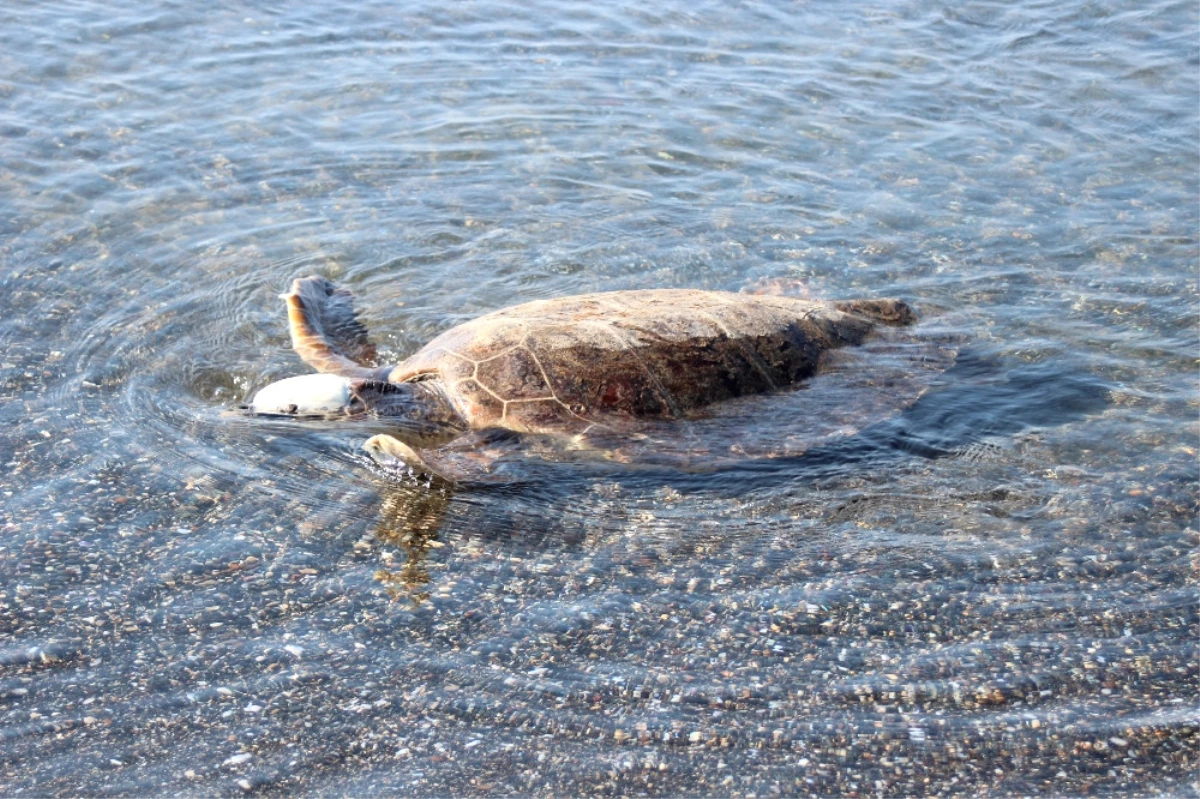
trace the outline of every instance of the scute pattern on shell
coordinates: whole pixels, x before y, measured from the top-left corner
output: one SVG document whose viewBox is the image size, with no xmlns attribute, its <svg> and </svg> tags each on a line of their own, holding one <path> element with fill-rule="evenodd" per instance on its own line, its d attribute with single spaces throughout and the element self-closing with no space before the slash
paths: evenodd
<svg viewBox="0 0 1200 799">
<path fill-rule="evenodd" d="M 624 418 L 681 418 L 710 403 L 790 386 L 815 374 L 823 352 L 863 342 L 874 326 L 867 318 L 841 312 L 831 304 L 778 296 L 760 296 L 692 290 L 658 290 L 602 293 L 533 302 L 492 313 L 448 330 L 391 372 L 394 383 L 434 372 L 443 379 L 451 399 L 474 428 L 501 426 L 524 432 L 559 432 L 598 424 L 607 425 Z"/>
</svg>

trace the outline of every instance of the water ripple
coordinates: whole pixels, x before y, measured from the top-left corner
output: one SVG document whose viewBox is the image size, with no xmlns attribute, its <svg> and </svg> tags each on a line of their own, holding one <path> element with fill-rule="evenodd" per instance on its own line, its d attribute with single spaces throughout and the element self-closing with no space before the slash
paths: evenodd
<svg viewBox="0 0 1200 799">
<path fill-rule="evenodd" d="M 669 2 L 655 6 L 485 0 L 439 6 L 377 2 L 197 9 L 154 2 L 116 6 L 85 1 L 0 9 L 0 612 L 0 780 L 15 793 L 563 794 L 1180 794 L 1196 762 L 1195 480 L 1196 12 L 1184 2 L 894 4 Z M 920 307 L 928 336 L 953 339 L 958 360 L 902 413 L 845 403 L 855 424 L 814 444 L 804 391 L 666 435 L 674 449 L 779 456 L 634 464 L 513 460 L 508 481 L 455 492 L 375 473 L 358 449 L 370 426 L 305 425 L 227 414 L 263 383 L 306 370 L 290 349 L 279 291 L 312 272 L 353 288 L 384 359 L 399 360 L 451 325 L 517 302 L 609 288 L 688 287 L 739 290 L 782 279 L 829 298 L 900 294 Z"/>
</svg>

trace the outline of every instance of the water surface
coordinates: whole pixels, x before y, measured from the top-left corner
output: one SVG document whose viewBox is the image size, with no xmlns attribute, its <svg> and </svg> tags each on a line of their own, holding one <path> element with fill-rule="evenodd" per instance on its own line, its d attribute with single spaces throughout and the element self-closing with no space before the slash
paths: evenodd
<svg viewBox="0 0 1200 799">
<path fill-rule="evenodd" d="M 1187 795 L 1194 790 L 1198 716 L 1195 580 L 1197 449 L 1198 12 L 1187 2 L 657 3 L 322 3 L 300 7 L 93 2 L 7 4 L 0 14 L 0 690 L 0 781 L 7 795 L 571 795 Z M 712 472 L 531 463 L 519 482 L 452 494 L 377 477 L 357 450 L 365 431 L 225 416 L 265 382 L 304 370 L 288 346 L 279 291 L 311 272 L 352 287 L 385 358 L 398 360 L 450 325 L 516 302 L 594 290 L 675 287 L 747 290 L 776 279 L 804 284 L 821 297 L 904 296 L 920 308 L 929 327 L 965 341 L 958 361 L 914 407 L 796 457 L 758 460 Z M 804 408 L 797 394 L 752 422 L 762 436 Z"/>
</svg>

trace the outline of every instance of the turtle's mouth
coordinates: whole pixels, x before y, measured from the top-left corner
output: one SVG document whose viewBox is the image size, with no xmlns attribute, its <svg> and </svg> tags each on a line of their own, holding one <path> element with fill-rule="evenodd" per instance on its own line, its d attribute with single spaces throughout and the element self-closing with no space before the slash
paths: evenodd
<svg viewBox="0 0 1200 799">
<path fill-rule="evenodd" d="M 326 421 L 364 417 L 368 415 L 366 409 L 349 407 L 332 411 L 312 412 L 305 412 L 296 405 L 291 405 L 287 407 L 274 410 L 264 410 L 256 409 L 252 404 L 242 404 L 237 406 L 234 415 L 250 416 L 271 419 L 280 419 Z"/>
</svg>

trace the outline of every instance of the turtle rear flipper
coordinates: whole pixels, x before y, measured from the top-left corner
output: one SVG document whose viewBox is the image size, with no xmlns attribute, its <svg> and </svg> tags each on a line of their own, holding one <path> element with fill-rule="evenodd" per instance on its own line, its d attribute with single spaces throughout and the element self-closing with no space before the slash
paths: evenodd
<svg viewBox="0 0 1200 799">
<path fill-rule="evenodd" d="M 295 280 L 291 291 L 283 296 L 288 308 L 290 334 L 294 350 L 307 363 L 318 371 L 355 379 L 386 379 L 388 368 L 375 368 L 369 365 L 375 362 L 376 350 L 369 340 L 367 331 L 355 314 L 352 292 L 336 288 L 332 282 L 319 275 Z"/>
</svg>

